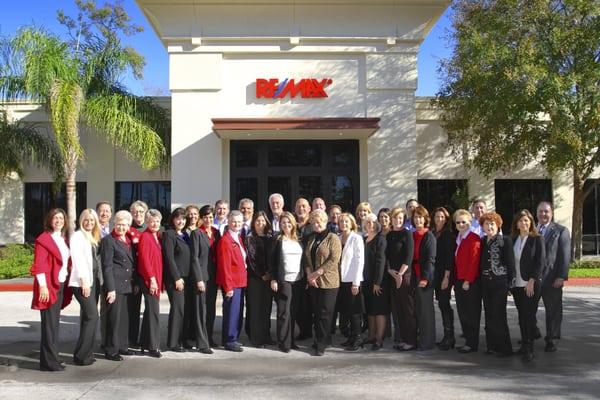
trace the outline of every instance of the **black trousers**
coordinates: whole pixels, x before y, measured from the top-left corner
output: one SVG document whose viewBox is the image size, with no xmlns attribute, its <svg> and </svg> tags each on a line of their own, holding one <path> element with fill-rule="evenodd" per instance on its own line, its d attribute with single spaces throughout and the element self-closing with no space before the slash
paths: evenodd
<svg viewBox="0 0 600 400">
<path fill-rule="evenodd" d="M 561 329 L 563 314 L 563 307 L 562 303 L 563 291 L 563 287 L 557 288 L 550 286 L 542 286 L 541 291 L 541 296 L 545 307 L 546 325 L 546 333 L 545 340 L 547 341 L 561 338 Z"/>
<path fill-rule="evenodd" d="M 56 301 L 48 308 L 44 310 L 40 310 L 41 322 L 40 360 L 40 370 L 45 370 L 56 371 L 61 369 L 59 357 L 58 340 L 59 336 L 60 316 L 64 287 L 62 283 L 58 292 Z"/>
<path fill-rule="evenodd" d="M 462 287 L 463 283 L 462 279 L 457 281 L 455 287 L 455 291 L 457 310 L 463 333 L 466 341 L 466 345 L 475 350 L 478 350 L 479 340 L 479 332 L 481 313 L 481 290 L 479 278 L 472 283 L 466 292 Z"/>
<path fill-rule="evenodd" d="M 206 314 L 206 292 L 200 292 L 195 290 L 192 301 L 193 303 L 193 324 L 195 345 L 199 349 L 206 349 L 211 347 L 207 331 Z"/>
<path fill-rule="evenodd" d="M 299 293 L 298 305 L 299 305 L 296 322 L 299 328 L 299 333 L 301 336 L 310 337 L 312 336 L 312 330 L 314 318 L 313 313 L 313 303 L 311 299 L 309 294 L 309 290 L 305 290 Z M 301 281 L 303 282 L 306 288 L 307 281 L 304 277 Z"/>
<path fill-rule="evenodd" d="M 415 306 L 418 331 L 418 346 L 420 350 L 428 350 L 434 348 L 436 335 L 435 330 L 435 314 L 433 298 L 434 296 L 434 287 L 418 288 L 415 289 Z"/>
<path fill-rule="evenodd" d="M 516 308 L 517 307 L 519 324 L 521 335 L 521 341 L 524 346 L 528 346 L 533 351 L 533 343 L 535 339 L 536 329 L 536 317 L 539 301 L 541 294 L 541 290 L 539 282 L 536 282 L 534 286 L 534 294 L 531 298 L 526 295 L 524 287 L 516 287 L 511 289 Z"/>
<path fill-rule="evenodd" d="M 168 320 L 168 328 L 167 347 L 172 348 L 182 347 L 187 345 L 187 338 L 195 334 L 195 332 L 189 333 L 190 327 L 195 326 L 192 324 L 193 318 L 193 301 L 196 291 L 196 287 L 188 277 L 184 277 L 184 291 L 177 291 L 173 282 L 167 283 L 167 292 L 170 304 Z M 188 304 L 186 305 L 186 300 Z"/>
<path fill-rule="evenodd" d="M 104 344 L 104 350 L 107 355 L 114 355 L 128 350 L 129 316 L 127 307 L 129 294 L 123 294 L 117 293 L 114 301 L 111 305 L 107 303 L 106 330 L 106 340 Z"/>
<path fill-rule="evenodd" d="M 96 288 L 92 285 L 90 295 L 84 298 L 81 287 L 73 287 L 72 290 L 74 295 L 80 306 L 80 330 L 79 337 L 73 352 L 73 357 L 74 361 L 82 363 L 91 363 L 94 357 L 93 350 L 95 340 L 96 330 L 98 319 L 98 311 L 96 301 Z"/>
<path fill-rule="evenodd" d="M 213 335 L 216 315 L 216 305 L 218 289 L 218 286 L 215 284 L 214 279 L 209 279 L 206 283 L 206 325 L 207 333 L 209 341 L 211 347 L 215 346 Z"/>
<path fill-rule="evenodd" d="M 453 310 L 451 306 L 451 298 L 452 284 L 449 284 L 447 289 L 442 290 L 439 282 L 435 290 L 435 294 L 441 314 L 444 333 L 444 338 L 454 339 L 454 315 Z"/>
<path fill-rule="evenodd" d="M 137 346 L 140 342 L 140 314 L 142 298 L 142 292 L 141 288 L 145 284 L 137 281 L 134 285 L 138 288 L 137 293 L 133 292 L 128 296 L 127 305 L 129 320 L 129 326 L 128 335 L 129 343 L 133 346 Z"/>
<path fill-rule="evenodd" d="M 331 328 L 336 301 L 339 288 L 324 289 L 311 287 L 309 290 L 309 294 L 311 299 L 314 316 L 314 328 L 315 338 L 314 342 L 317 351 L 324 351 L 327 346 L 331 343 Z"/>
<path fill-rule="evenodd" d="M 263 345 L 270 341 L 270 325 L 271 311 L 273 298 L 272 291 L 270 287 L 270 281 L 265 281 L 254 275 L 250 274 L 248 278 L 246 310 L 246 316 L 248 323 L 250 340 L 253 345 Z"/>
<path fill-rule="evenodd" d="M 306 291 L 303 281 L 302 280 L 293 283 L 284 281 L 278 283 L 278 290 L 274 296 L 277 308 L 277 322 L 276 329 L 278 346 L 283 349 L 290 349 L 295 343 L 295 324 L 302 294 Z"/>
<path fill-rule="evenodd" d="M 101 344 L 102 350 L 104 350 L 104 345 L 106 341 L 107 311 L 107 305 L 106 301 L 105 292 L 102 288 L 99 277 L 95 274 L 93 286 L 97 289 L 94 294 L 95 296 L 96 306 L 100 306 L 99 318 L 100 322 Z"/>
<path fill-rule="evenodd" d="M 140 287 L 144 297 L 144 303 L 145 307 L 143 315 L 140 338 L 140 348 L 148 350 L 158 350 L 160 347 L 160 298 L 150 294 L 149 289 L 144 283 Z"/>
<path fill-rule="evenodd" d="M 397 289 L 394 282 L 390 282 L 392 316 L 395 326 L 394 339 L 407 344 L 415 347 L 417 343 L 417 327 L 415 309 L 415 290 L 411 285 L 411 273 L 404 273 L 403 278 L 402 285 Z"/>
<path fill-rule="evenodd" d="M 487 349 L 496 352 L 507 354 L 512 353 L 512 347 L 508 325 L 506 308 L 507 304 L 508 282 L 504 279 L 493 279 L 481 278 L 482 292 L 482 296 L 485 313 L 485 330 Z"/>
</svg>

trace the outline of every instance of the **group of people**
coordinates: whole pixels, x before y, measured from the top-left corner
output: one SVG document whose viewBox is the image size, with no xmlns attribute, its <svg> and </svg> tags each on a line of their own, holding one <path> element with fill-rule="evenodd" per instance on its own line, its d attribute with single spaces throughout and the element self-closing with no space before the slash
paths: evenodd
<svg viewBox="0 0 600 400">
<path fill-rule="evenodd" d="M 157 358 L 161 357 L 160 296 L 166 291 L 170 305 L 166 344 L 170 352 L 196 351 L 210 355 L 217 346 L 236 353 L 244 350 L 239 336 L 244 330 L 252 346 L 262 348 L 275 344 L 283 352 L 299 349 L 297 342 L 313 337 L 314 354 L 320 357 L 331 344 L 337 327 L 346 339 L 340 346 L 354 352 L 368 345 L 373 352 L 381 349 L 390 331 L 397 351 L 452 349 L 456 344 L 451 294 L 454 289 L 456 306 L 465 343 L 457 349 L 461 353 L 478 352 L 482 304 L 485 311 L 486 353 L 508 356 L 514 353 L 507 320 L 507 294 L 512 295 L 517 309 L 521 340 L 518 352 L 526 363 L 533 359 L 534 340 L 541 337 L 536 318 L 539 301 L 542 297 L 546 312 L 545 352 L 555 351 L 562 323 L 562 289 L 570 263 L 570 239 L 568 229 L 554 222 L 552 205 L 544 201 L 537 206 L 537 221 L 528 209 L 516 214 L 509 234 L 502 234 L 502 216 L 487 211 L 484 200 L 474 200 L 470 210 L 460 209 L 451 214 L 442 206 L 430 211 L 411 198 L 404 207 L 382 208 L 375 215 L 368 201 L 359 204 L 354 215 L 335 205 L 327 206 L 322 198 L 296 200 L 293 214 L 285 210 L 284 197 L 276 192 L 269 197 L 269 211 L 255 211 L 252 199 L 241 199 L 237 210 L 230 210 L 226 200 L 200 207 L 193 205 L 173 210 L 164 229 L 160 212 L 139 201 L 113 215 L 111 205 L 105 201 L 80 213 L 78 228 L 69 238 L 65 211 L 53 208 L 46 216 L 43 233 L 36 239 L 34 261 L 31 271 L 34 277 L 32 308 L 40 310 L 42 326 L 40 370 L 57 371 L 64 369 L 57 352 L 60 311 L 74 297 L 80 305 L 80 334 L 73 353 L 74 364 L 89 365 L 94 362 L 95 334 L 100 320 L 101 343 L 106 359 L 116 361 L 139 352 Z M 222 322 L 220 344 L 213 337 L 218 289 L 222 292 Z M 434 297 L 440 309 L 444 336 L 436 342 Z M 276 340 L 271 337 L 271 309 L 276 302 Z M 140 327 L 140 313 L 142 297 L 145 305 Z"/>
</svg>

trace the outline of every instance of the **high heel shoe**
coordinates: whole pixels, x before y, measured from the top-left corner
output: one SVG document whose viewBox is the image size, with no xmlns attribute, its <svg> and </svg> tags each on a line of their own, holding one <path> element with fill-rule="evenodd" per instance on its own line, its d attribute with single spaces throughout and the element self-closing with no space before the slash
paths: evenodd
<svg viewBox="0 0 600 400">
<path fill-rule="evenodd" d="M 363 342 L 359 339 L 354 341 L 347 346 L 346 346 L 344 350 L 349 351 L 357 351 L 362 348 L 364 347 L 364 342 Z"/>
<path fill-rule="evenodd" d="M 456 342 L 454 338 L 444 337 L 442 340 L 437 346 L 440 350 L 447 351 L 451 349 L 455 348 L 455 346 Z"/>
<path fill-rule="evenodd" d="M 379 343 L 373 343 L 370 350 L 372 351 L 376 351 L 380 350 L 383 346 L 383 344 L 382 343 L 378 344 Z"/>
</svg>

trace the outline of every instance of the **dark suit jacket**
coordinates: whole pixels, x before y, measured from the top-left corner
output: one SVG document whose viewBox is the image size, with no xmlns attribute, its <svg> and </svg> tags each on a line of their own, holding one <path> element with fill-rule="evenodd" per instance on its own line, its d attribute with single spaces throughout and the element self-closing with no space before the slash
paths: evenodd
<svg viewBox="0 0 600 400">
<path fill-rule="evenodd" d="M 454 268 L 454 262 L 456 247 L 456 237 L 450 229 L 444 229 L 437 238 L 436 245 L 435 272 L 434 276 L 436 284 L 441 282 L 446 271 L 450 271 L 450 279 L 452 280 Z"/>
<path fill-rule="evenodd" d="M 525 281 L 527 281 L 532 278 L 536 280 L 540 280 L 545 258 L 545 248 L 544 241 L 542 236 L 532 236 L 528 236 L 522 251 L 519 264 L 521 278 Z M 512 241 L 516 241 L 516 236 Z"/>
<path fill-rule="evenodd" d="M 371 242 L 367 242 L 365 237 L 365 250 L 364 281 L 372 283 L 381 286 L 386 268 L 386 251 L 387 245 L 386 238 L 379 233 L 374 238 Z"/>
<path fill-rule="evenodd" d="M 546 229 L 544 236 L 546 258 L 542 270 L 542 285 L 547 286 L 552 285 L 556 278 L 568 279 L 569 264 L 571 260 L 570 253 L 570 247 L 571 245 L 569 232 L 567 228 L 557 223 L 551 222 Z"/>
<path fill-rule="evenodd" d="M 191 259 L 192 257 L 191 266 L 191 272 L 193 279 L 197 282 L 202 281 L 206 282 L 209 278 L 208 266 L 210 261 L 210 242 L 206 234 L 198 229 L 190 232 L 191 248 L 192 248 Z"/>
<path fill-rule="evenodd" d="M 437 241 L 433 233 L 429 230 L 424 236 L 420 243 L 419 252 L 419 257 L 418 262 L 420 266 L 421 280 L 428 280 L 427 288 L 434 286 L 434 279 Z M 418 285 L 418 282 L 414 283 Z"/>
<path fill-rule="evenodd" d="M 132 245 L 127 245 L 109 234 L 102 239 L 101 244 L 101 258 L 104 281 L 104 289 L 108 292 L 115 291 L 119 294 L 126 294 L 132 292 L 132 279 L 135 267 L 135 259 Z"/>
<path fill-rule="evenodd" d="M 387 268 L 399 271 L 401 266 L 405 265 L 409 266 L 407 272 L 411 270 L 410 266 L 411 266 L 413 257 L 414 245 L 412 234 L 409 230 L 403 229 L 399 231 L 391 231 L 385 236 L 386 242 L 386 248 L 385 252 L 387 261 Z"/>
<path fill-rule="evenodd" d="M 192 257 L 192 250 L 191 245 L 177 235 L 176 231 L 172 229 L 168 229 L 161 235 L 164 264 L 164 282 L 167 284 L 171 284 L 180 279 L 188 277 L 191 271 Z"/>
<path fill-rule="evenodd" d="M 251 235 L 245 237 L 245 244 L 247 252 L 247 264 L 249 277 L 252 277 L 262 279 L 265 274 L 270 273 L 273 248 L 273 238 L 269 236 L 255 236 Z"/>
</svg>

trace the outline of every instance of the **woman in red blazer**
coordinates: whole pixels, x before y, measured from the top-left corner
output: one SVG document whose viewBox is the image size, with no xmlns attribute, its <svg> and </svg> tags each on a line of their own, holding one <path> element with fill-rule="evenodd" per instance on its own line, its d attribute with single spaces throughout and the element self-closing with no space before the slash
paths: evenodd
<svg viewBox="0 0 600 400">
<path fill-rule="evenodd" d="M 32 309 L 40 310 L 41 322 L 40 371 L 64 371 L 64 364 L 59 360 L 58 345 L 58 338 L 60 319 L 60 311 L 63 305 L 63 291 L 68 277 L 70 254 L 66 240 L 67 224 L 66 214 L 62 209 L 56 208 L 50 210 L 46 216 L 44 224 L 44 232 L 36 238 L 34 252 L 34 260 L 30 270 L 31 274 L 35 277 L 33 287 Z"/>
<path fill-rule="evenodd" d="M 228 219 L 228 229 L 218 243 L 217 248 L 217 259 L 216 282 L 222 288 L 223 298 L 222 342 L 226 350 L 241 352 L 242 348 L 238 340 L 242 322 L 242 312 L 244 304 L 243 290 L 247 285 L 246 251 L 240 236 L 243 219 L 242 215 L 239 211 L 235 210 L 230 212 Z"/>
<path fill-rule="evenodd" d="M 141 289 L 144 296 L 145 307 L 142 324 L 140 340 L 140 345 L 142 353 L 147 349 L 150 356 L 157 358 L 162 356 L 159 349 L 160 345 L 160 325 L 159 321 L 160 311 L 160 294 L 162 286 L 163 266 L 162 250 L 159 238 L 159 232 L 162 215 L 157 209 L 151 209 L 146 212 L 145 220 L 147 229 L 140 236 L 138 244 L 138 267 L 137 271 L 140 278 Z"/>
<path fill-rule="evenodd" d="M 455 212 L 453 217 L 458 233 L 456 241 L 457 245 L 455 256 L 455 274 L 456 278 L 455 291 L 457 309 L 466 343 L 457 350 L 461 353 L 477 352 L 479 341 L 479 331 L 481 312 L 481 290 L 479 280 L 479 269 L 481 241 L 479 236 L 471 231 L 471 214 L 466 210 L 460 209 Z"/>
</svg>

